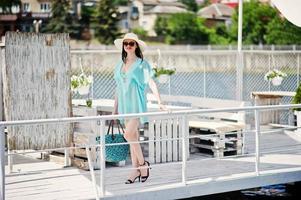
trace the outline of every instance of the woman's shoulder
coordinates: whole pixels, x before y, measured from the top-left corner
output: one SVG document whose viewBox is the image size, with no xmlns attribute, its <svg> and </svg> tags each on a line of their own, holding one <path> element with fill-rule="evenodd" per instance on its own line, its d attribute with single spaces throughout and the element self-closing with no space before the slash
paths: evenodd
<svg viewBox="0 0 301 200">
<path fill-rule="evenodd" d="M 121 69 L 121 67 L 123 63 L 123 62 L 120 58 L 120 61 L 119 59 L 115 66 L 115 70 L 118 70 L 120 67 Z"/>
<path fill-rule="evenodd" d="M 144 59 L 138 58 L 141 60 L 137 63 L 143 68 L 144 67 L 149 67 L 150 65 L 148 61 Z"/>
</svg>

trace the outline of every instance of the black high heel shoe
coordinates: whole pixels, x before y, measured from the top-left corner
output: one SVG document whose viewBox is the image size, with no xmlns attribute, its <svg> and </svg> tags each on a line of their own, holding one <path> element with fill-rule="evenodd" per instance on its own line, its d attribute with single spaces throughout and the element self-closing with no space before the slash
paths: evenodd
<svg viewBox="0 0 301 200">
<path fill-rule="evenodd" d="M 143 165 L 139 165 L 142 167 L 147 165 L 147 175 L 145 176 L 141 176 L 141 181 L 142 183 L 146 181 L 148 178 L 150 174 L 149 171 L 151 168 L 150 167 L 150 163 L 148 161 L 144 161 L 144 164 Z"/>
<path fill-rule="evenodd" d="M 141 180 L 141 174 L 140 174 L 133 179 L 134 180 L 129 179 L 124 183 L 127 184 L 131 184 L 135 183 L 135 182 L 138 177 L 138 182 L 142 181 Z"/>
</svg>

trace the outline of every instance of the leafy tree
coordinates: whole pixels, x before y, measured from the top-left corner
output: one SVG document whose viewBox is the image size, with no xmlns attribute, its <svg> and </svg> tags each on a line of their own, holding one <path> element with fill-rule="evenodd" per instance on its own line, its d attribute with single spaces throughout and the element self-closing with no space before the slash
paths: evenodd
<svg viewBox="0 0 301 200">
<path fill-rule="evenodd" d="M 120 14 L 115 6 L 113 1 L 109 0 L 101 0 L 98 4 L 96 11 L 93 17 L 93 27 L 95 30 L 95 35 L 96 37 L 99 41 L 100 42 L 104 44 L 112 44 L 115 39 L 120 36 L 120 33 L 117 24 L 120 19 Z"/>
<path fill-rule="evenodd" d="M 210 36 L 210 44 L 226 45 L 230 43 L 230 40 L 228 31 L 226 26 L 224 25 L 226 24 L 219 24 L 213 29 L 211 29 Z"/>
<path fill-rule="evenodd" d="M 182 43 L 195 44 L 208 44 L 209 40 L 209 33 L 208 29 L 204 26 L 204 20 L 200 18 L 195 14 L 191 13 L 178 13 L 171 15 L 167 20 L 167 24 L 166 33 L 165 41 L 170 44 Z"/>
<path fill-rule="evenodd" d="M 243 7 L 243 25 L 242 29 L 243 37 L 242 35 L 243 43 L 246 44 L 264 44 L 266 43 L 265 38 L 266 33 L 267 35 L 267 26 L 272 19 L 278 16 L 276 10 L 267 4 L 263 4 L 258 2 L 259 1 L 251 0 L 248 2 L 244 2 Z M 232 23 L 233 23 L 231 27 L 230 34 L 232 40 L 235 41 L 237 40 L 238 22 L 238 12 L 237 8 L 235 12 L 232 16 Z"/>
<path fill-rule="evenodd" d="M 128 2 L 130 1 L 126 0 L 113 0 L 115 6 L 116 5 L 120 5 L 124 6 L 128 5 Z"/>
<path fill-rule="evenodd" d="M 158 36 L 159 35 L 164 35 L 164 37 L 167 33 L 167 24 L 168 18 L 166 17 L 159 16 L 156 20 L 155 22 L 154 29 Z"/>
<path fill-rule="evenodd" d="M 81 18 L 80 20 L 81 26 L 85 27 L 89 27 L 91 22 L 92 22 L 92 18 L 93 14 L 95 11 L 94 7 L 90 6 L 86 6 L 84 4 L 81 8 Z"/>
<path fill-rule="evenodd" d="M 69 33 L 71 37 L 73 37 L 78 36 L 79 32 L 79 25 L 75 19 L 70 13 L 70 4 L 69 0 L 53 0 L 52 3 L 52 16 L 49 22 L 46 27 L 42 30 L 43 32 L 58 33 Z"/>
<path fill-rule="evenodd" d="M 296 26 L 285 19 L 281 19 L 280 17 L 276 17 L 268 24 L 266 37 L 265 37 L 267 44 L 275 44 L 282 45 L 301 44 L 301 28 Z"/>
<path fill-rule="evenodd" d="M 294 97 L 293 96 L 292 104 L 300 104 L 301 102 L 301 83 L 296 90 L 296 93 Z M 301 111 L 301 108 L 295 108 L 292 110 Z"/>
<path fill-rule="evenodd" d="M 198 6 L 201 8 L 208 6 L 211 4 L 211 0 L 204 0 L 202 4 Z"/>
<path fill-rule="evenodd" d="M 0 3 L 0 8 L 1 8 L 3 13 L 12 13 L 12 7 L 15 6 L 20 6 L 21 4 L 21 0 L 1 0 Z"/>
<path fill-rule="evenodd" d="M 180 0 L 180 2 L 186 5 L 188 10 L 190 10 L 194 12 L 197 12 L 198 10 L 198 5 L 195 0 Z"/>
<path fill-rule="evenodd" d="M 90 40 L 92 36 L 91 35 L 90 30 L 90 26 L 92 21 L 92 17 L 95 9 L 94 6 L 88 6 L 82 5 L 81 10 L 81 17 L 79 21 L 80 25 L 80 28 L 81 34 L 80 38 L 86 40 Z"/>
<path fill-rule="evenodd" d="M 147 35 L 147 31 L 140 27 L 136 28 L 134 28 L 133 27 L 132 32 L 136 34 L 141 38 L 148 36 Z"/>
</svg>

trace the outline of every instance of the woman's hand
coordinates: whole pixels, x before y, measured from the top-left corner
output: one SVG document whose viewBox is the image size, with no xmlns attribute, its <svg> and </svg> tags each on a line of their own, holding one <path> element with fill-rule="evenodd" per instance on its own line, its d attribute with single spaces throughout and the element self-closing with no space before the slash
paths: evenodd
<svg viewBox="0 0 301 200">
<path fill-rule="evenodd" d="M 157 104 L 159 105 L 159 109 L 162 111 L 167 111 L 168 110 L 166 106 L 165 105 L 160 103 L 161 104 Z"/>
</svg>

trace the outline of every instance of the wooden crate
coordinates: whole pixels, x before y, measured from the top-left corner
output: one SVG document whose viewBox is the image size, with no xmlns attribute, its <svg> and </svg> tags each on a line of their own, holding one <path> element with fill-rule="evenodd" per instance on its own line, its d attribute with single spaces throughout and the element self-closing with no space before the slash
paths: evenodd
<svg viewBox="0 0 301 200">
<path fill-rule="evenodd" d="M 73 155 L 71 156 L 75 158 L 72 160 L 72 164 L 82 169 L 88 169 L 88 164 L 87 159 L 86 150 L 83 146 L 89 145 L 93 145 L 97 143 L 95 138 L 101 134 L 97 132 L 97 121 L 86 121 L 84 122 L 80 122 L 74 123 L 74 129 L 73 127 L 74 132 L 73 137 L 73 143 L 75 147 L 81 147 L 83 148 L 78 148 L 74 150 L 73 151 Z M 73 116 L 75 117 L 90 116 L 96 116 L 100 114 L 109 114 L 106 112 L 101 112 L 99 111 L 95 108 L 89 108 L 85 106 L 73 106 Z M 99 153 L 98 148 L 93 148 L 93 146 L 90 150 L 91 154 L 91 158 L 93 162 L 94 169 L 98 169 L 100 168 Z M 123 166 L 125 165 L 125 161 L 121 161 L 117 163 L 113 163 L 119 166 Z M 109 126 L 106 126 L 106 131 L 108 127 Z M 117 131 L 115 127 L 114 129 L 116 131 Z"/>
<path fill-rule="evenodd" d="M 198 129 L 191 129 L 191 136 L 196 135 L 197 135 L 201 137 L 197 138 L 190 139 L 191 153 L 194 153 L 199 152 L 211 154 L 215 157 L 223 157 L 229 155 L 233 155 L 242 154 L 243 146 L 243 135 L 242 131 L 237 131 L 229 133 L 220 133 L 216 135 L 216 133 L 214 132 L 207 131 L 205 132 Z"/>
<path fill-rule="evenodd" d="M 150 163 L 162 163 L 182 160 L 182 146 L 183 126 L 185 126 L 185 137 L 188 137 L 188 130 L 189 132 L 188 124 L 182 124 L 181 118 L 176 117 L 161 117 L 157 116 L 154 118 L 149 117 L 149 123 L 148 130 L 145 130 L 146 135 L 150 141 L 149 140 L 148 147 L 148 155 Z M 189 141 L 187 138 L 186 142 L 186 146 L 189 147 Z M 187 160 L 189 157 L 189 151 L 187 151 L 186 154 Z"/>
<path fill-rule="evenodd" d="M 78 148 L 73 150 L 72 155 L 73 159 L 72 160 L 72 164 L 82 169 L 88 169 L 88 164 L 87 160 L 86 149 L 83 147 L 86 145 L 91 145 L 96 144 L 96 138 L 98 134 L 97 134 L 96 130 L 97 122 L 95 121 L 86 121 L 82 122 L 78 122 L 74 123 L 74 126 L 73 131 L 74 129 L 73 138 L 73 145 L 76 147 L 81 147 L 83 148 Z M 96 108 L 89 108 L 85 106 L 73 106 L 73 116 L 75 117 L 92 116 L 97 116 L 97 112 Z M 95 169 L 99 169 L 99 164 L 96 159 L 96 150 L 95 148 L 91 148 L 91 158 L 93 162 L 94 166 Z"/>
</svg>

